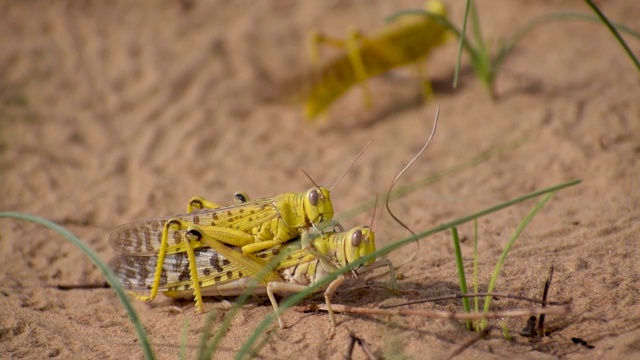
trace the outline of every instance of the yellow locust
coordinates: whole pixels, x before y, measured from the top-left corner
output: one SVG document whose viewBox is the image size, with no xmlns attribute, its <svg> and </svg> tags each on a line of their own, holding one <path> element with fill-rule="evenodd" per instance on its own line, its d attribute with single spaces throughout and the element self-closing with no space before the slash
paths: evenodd
<svg viewBox="0 0 640 360">
<path fill-rule="evenodd" d="M 163 263 L 166 255 L 189 252 L 203 246 L 212 247 L 230 261 L 245 266 L 247 271 L 257 272 L 260 267 L 251 254 L 264 250 L 298 237 L 302 232 L 323 222 L 332 220 L 334 213 L 330 197 L 330 190 L 317 185 L 304 193 L 287 193 L 253 201 L 249 201 L 246 195 L 240 193 L 236 194 L 236 204 L 222 207 L 199 197 L 194 197 L 190 200 L 185 214 L 130 223 L 118 227 L 110 234 L 109 241 L 111 245 L 119 254 L 135 256 L 156 256 L 157 261 L 149 296 L 138 296 L 140 300 L 149 301 L 155 299 L 162 276 Z M 191 227 L 196 227 L 216 242 L 208 244 L 201 242 L 190 243 L 187 230 Z M 195 292 L 197 309 L 203 311 L 201 293 L 197 288 Z M 230 252 L 224 244 L 242 248 L 242 254 Z M 336 185 L 351 167 L 353 162 L 332 187 Z M 195 267 L 193 256 L 189 255 L 192 267 Z M 365 146 L 356 159 L 365 151 Z"/>
<path fill-rule="evenodd" d="M 333 211 L 329 190 L 323 187 L 315 187 L 304 193 L 287 193 L 268 198 L 221 207 L 197 197 L 189 201 L 188 213 L 169 217 L 135 222 L 123 225 L 115 229 L 110 235 L 109 241 L 112 247 L 122 254 L 136 256 L 157 256 L 156 270 L 152 273 L 156 282 L 150 287 L 151 293 L 148 297 L 140 296 L 142 300 L 149 301 L 155 298 L 162 275 L 161 270 L 167 254 L 186 253 L 189 245 L 185 229 L 192 225 L 198 227 L 218 243 L 241 247 L 243 254 L 247 255 L 269 248 L 297 237 L 302 231 L 323 221 L 332 220 Z M 233 253 L 228 260 L 239 263 L 250 257 Z M 195 243 L 191 246 L 195 249 L 209 244 Z M 201 311 L 201 296 L 197 294 L 198 299 L 196 304 Z M 217 251 L 225 252 L 218 247 Z M 198 211 L 193 208 L 203 208 Z"/>
<path fill-rule="evenodd" d="M 320 63 L 318 45 L 322 43 L 347 50 L 331 61 L 316 67 L 302 82 L 305 89 L 299 91 L 305 94 L 304 114 L 309 120 L 321 114 L 339 97 L 356 84 L 362 84 L 366 107 L 373 103 L 367 84 L 367 79 L 395 68 L 418 62 L 425 59 L 433 49 L 443 44 L 447 40 L 448 29 L 433 17 L 447 17 L 445 5 L 440 1 L 427 1 L 426 12 L 405 14 L 397 17 L 377 33 L 369 37 L 363 36 L 354 28 L 349 28 L 346 40 L 334 38 L 315 32 L 311 33 L 309 49 L 311 59 L 315 64 Z M 425 80 L 424 92 L 426 97 L 430 97 L 432 91 L 429 82 Z M 292 81 L 292 88 L 301 81 Z M 425 71 L 420 71 L 422 76 L 426 79 Z"/>
<path fill-rule="evenodd" d="M 376 251 L 374 231 L 366 227 L 356 227 L 347 232 L 332 232 L 319 235 L 311 235 L 307 233 L 291 242 L 251 254 L 243 254 L 239 248 L 226 246 L 208 235 L 207 231 L 196 226 L 184 226 L 176 220 L 174 226 L 188 238 L 193 246 L 187 245 L 191 253 L 175 253 L 167 255 L 162 264 L 160 281 L 157 285 L 153 275 L 157 260 L 155 254 L 128 253 L 117 247 L 115 249 L 119 254 L 111 261 L 110 265 L 125 287 L 131 290 L 147 290 L 154 286 L 168 296 L 176 298 L 192 297 L 197 288 L 205 296 L 233 296 L 243 294 L 251 289 L 253 294 L 267 294 L 276 313 L 279 309 L 274 294 L 298 293 L 336 270 Z M 334 314 L 331 310 L 331 299 L 336 290 L 345 281 L 345 276 L 339 276 L 328 285 L 324 293 L 326 304 L 332 325 L 336 325 Z M 388 266 L 391 272 L 392 280 L 395 280 L 391 263 L 387 260 L 376 261 L 372 260 L 353 270 L 352 275 L 357 275 L 381 266 Z M 189 255 L 195 258 L 195 268 L 190 266 Z M 279 315 L 278 320 L 280 327 L 285 327 Z M 254 279 L 258 274 L 262 275 L 259 280 Z M 207 246 L 199 246 L 200 242 Z"/>
</svg>

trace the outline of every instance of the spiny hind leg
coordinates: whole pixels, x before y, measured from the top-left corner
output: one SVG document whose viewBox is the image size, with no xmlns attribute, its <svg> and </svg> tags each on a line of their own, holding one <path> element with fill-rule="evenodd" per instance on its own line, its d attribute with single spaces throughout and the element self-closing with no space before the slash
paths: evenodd
<svg viewBox="0 0 640 360">
<path fill-rule="evenodd" d="M 145 296 L 137 295 L 136 298 L 140 300 L 150 302 L 157 296 L 158 291 L 161 281 L 162 273 L 165 257 L 169 248 L 168 241 L 170 230 L 176 232 L 184 229 L 182 220 L 176 219 L 170 219 L 164 224 L 162 232 L 161 242 L 157 260 L 153 283 L 149 295 Z M 188 256 L 191 279 L 192 279 L 194 288 L 194 296 L 196 299 L 196 306 L 199 312 L 203 312 L 204 310 L 197 272 L 194 250 L 191 241 L 196 240 L 188 235 L 183 240 L 183 246 L 184 246 Z"/>
<path fill-rule="evenodd" d="M 199 234 L 189 231 L 188 230 L 185 236 L 186 238 L 185 245 L 188 258 L 189 267 L 192 286 L 194 290 L 194 294 L 195 306 L 198 312 L 204 313 L 204 306 L 202 297 L 202 293 L 200 285 L 200 281 L 198 276 L 195 256 L 195 252 L 191 244 L 191 242 L 201 241 L 200 240 Z"/>
</svg>

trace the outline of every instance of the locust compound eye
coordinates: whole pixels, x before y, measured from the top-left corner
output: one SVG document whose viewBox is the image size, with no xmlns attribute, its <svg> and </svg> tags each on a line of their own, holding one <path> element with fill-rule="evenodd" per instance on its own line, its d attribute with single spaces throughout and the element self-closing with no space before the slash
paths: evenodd
<svg viewBox="0 0 640 360">
<path fill-rule="evenodd" d="M 354 247 L 357 247 L 362 243 L 363 239 L 363 234 L 361 230 L 356 230 L 351 236 L 351 242 Z"/>
<path fill-rule="evenodd" d="M 309 203 L 313 206 L 317 206 L 319 200 L 319 196 L 320 196 L 317 189 L 313 189 L 309 194 L 308 197 Z"/>
</svg>

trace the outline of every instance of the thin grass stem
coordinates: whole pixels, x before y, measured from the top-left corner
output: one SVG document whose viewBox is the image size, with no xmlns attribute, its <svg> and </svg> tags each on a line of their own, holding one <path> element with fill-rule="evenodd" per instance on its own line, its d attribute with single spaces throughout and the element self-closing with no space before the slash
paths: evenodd
<svg viewBox="0 0 640 360">
<path fill-rule="evenodd" d="M 456 259 L 456 262 L 459 280 L 461 292 L 463 294 L 467 294 L 468 292 L 461 250 L 458 232 L 455 226 L 451 228 L 454 247 L 454 251 Z M 468 297 L 464 297 L 462 300 L 463 308 L 466 313 L 470 313 L 471 311 Z M 467 320 L 466 323 L 467 328 L 471 331 L 473 330 L 473 325 L 471 320 Z"/>
<path fill-rule="evenodd" d="M 509 240 L 502 253 L 491 277 L 487 292 L 491 293 L 494 289 L 501 269 L 512 247 L 520 235 L 535 216 L 553 196 L 557 191 L 552 191 L 545 196 L 533 209 L 520 224 Z M 488 296 L 485 298 L 484 309 L 483 307 L 484 312 L 488 312 L 491 302 L 492 297 Z M 481 322 L 480 328 L 483 329 L 486 327 L 486 319 Z"/>
</svg>

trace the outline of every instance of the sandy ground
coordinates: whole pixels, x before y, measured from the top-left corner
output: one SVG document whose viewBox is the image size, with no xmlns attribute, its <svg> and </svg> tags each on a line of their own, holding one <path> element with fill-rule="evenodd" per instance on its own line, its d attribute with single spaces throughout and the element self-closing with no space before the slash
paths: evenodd
<svg viewBox="0 0 640 360">
<path fill-rule="evenodd" d="M 128 1 L 4 1 L 0 6 L 0 52 L 1 210 L 21 211 L 46 217 L 68 227 L 107 260 L 114 254 L 107 241 L 110 231 L 126 222 L 183 212 L 188 198 L 196 194 L 228 204 L 234 191 L 245 190 L 254 198 L 307 190 L 311 184 L 298 170 L 302 166 L 319 182 L 330 186 L 369 139 L 373 145 L 331 194 L 337 215 L 386 191 L 392 177 L 422 145 L 431 128 L 437 102 L 419 103 L 419 84 L 410 68 L 373 81 L 376 108 L 364 110 L 359 91 L 352 91 L 332 109 L 322 125 L 304 122 L 300 104 L 263 101 L 276 90 L 278 81 L 309 68 L 304 51 L 305 33 L 314 27 L 340 36 L 350 23 L 368 32 L 380 27 L 385 16 L 399 9 L 420 7 L 419 1 L 338 2 L 244 1 L 230 3 L 197 1 L 187 10 L 177 1 Z M 496 290 L 538 298 L 549 267 L 556 266 L 550 299 L 574 299 L 571 315 L 547 319 L 556 329 L 550 336 L 536 342 L 517 335 L 526 319 L 508 319 L 491 322 L 508 326 L 515 339 L 507 342 L 497 330 L 465 352 L 463 358 L 640 358 L 640 212 L 640 87 L 638 74 L 610 33 L 593 23 L 552 23 L 529 34 L 508 60 L 497 81 L 498 101 L 492 101 L 464 62 L 462 84 L 455 92 L 450 88 L 456 49 L 452 41 L 432 55 L 428 63 L 441 109 L 439 132 L 428 151 L 401 180 L 405 185 L 469 160 L 491 148 L 524 138 L 520 145 L 391 203 L 398 216 L 413 229 L 422 230 L 514 197 L 572 179 L 583 179 L 582 184 L 559 192 L 522 235 L 506 262 Z M 101 273 L 69 243 L 36 225 L 4 218 L 0 223 L 0 358 L 142 358 L 137 338 L 118 299 L 110 289 L 60 291 L 56 285 L 101 283 Z M 290 328 L 274 331 L 256 358 L 341 358 L 346 354 L 350 330 L 367 342 L 378 356 L 390 358 L 443 358 L 474 337 L 459 321 L 418 318 L 339 315 L 335 338 L 327 338 L 327 315 L 290 311 L 283 315 Z M 399 283 L 407 300 L 455 293 L 457 280 L 449 233 L 440 233 L 422 240 L 415 259 L 399 271 L 404 275 Z M 159 358 L 177 358 L 184 317 L 189 319 L 188 354 L 192 359 L 206 316 L 196 315 L 190 303 L 179 303 L 184 313 L 171 312 L 173 301 L 162 296 L 151 304 L 135 302 Z M 479 220 L 480 282 L 485 285 L 507 239 L 535 203 L 530 201 Z M 486 36 L 498 40 L 535 15 L 566 8 L 564 2 L 482 1 L 481 15 Z M 243 308 L 223 340 L 217 358 L 231 358 L 258 323 L 273 309 L 263 300 Z M 383 288 L 346 288 L 335 297 L 334 303 L 372 307 L 400 301 Z M 604 11 L 612 18 L 635 27 L 640 11 L 633 1 L 601 1 Z M 408 236 L 386 213 L 377 224 L 378 247 Z M 472 226 L 460 227 L 466 264 L 471 267 Z M 397 265 L 417 251 L 413 244 L 388 255 Z M 420 307 L 460 311 L 458 302 L 446 301 Z M 343 222 L 346 227 L 369 223 L 370 211 Z M 494 309 L 517 308 L 523 304 L 510 300 L 498 300 Z M 452 21 L 460 23 L 463 8 L 457 3 L 450 6 Z M 573 336 L 584 339 L 593 349 L 571 342 Z M 568 9 L 589 11 L 581 2 Z M 636 53 L 640 53 L 638 41 L 628 40 Z M 365 358 L 358 347 L 353 356 Z M 321 304 L 321 296 L 307 301 Z"/>
</svg>

